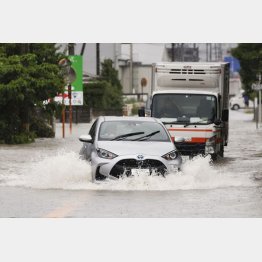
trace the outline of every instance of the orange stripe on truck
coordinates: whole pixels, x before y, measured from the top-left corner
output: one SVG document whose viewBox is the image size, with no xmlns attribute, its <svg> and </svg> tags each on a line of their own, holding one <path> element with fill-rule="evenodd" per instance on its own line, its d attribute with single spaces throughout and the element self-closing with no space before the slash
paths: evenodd
<svg viewBox="0 0 262 262">
<path fill-rule="evenodd" d="M 204 143 L 209 139 L 207 138 L 194 137 L 190 138 L 190 140 L 186 140 L 185 143 Z M 173 142 L 174 142 L 175 138 L 176 137 L 171 137 Z"/>
</svg>

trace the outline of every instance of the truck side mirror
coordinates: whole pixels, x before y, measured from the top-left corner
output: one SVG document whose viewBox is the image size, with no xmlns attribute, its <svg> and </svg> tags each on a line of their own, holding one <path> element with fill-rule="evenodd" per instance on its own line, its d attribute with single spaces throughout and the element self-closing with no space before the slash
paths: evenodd
<svg viewBox="0 0 262 262">
<path fill-rule="evenodd" d="M 214 123 L 217 127 L 218 126 L 220 125 L 222 121 L 219 119 L 215 119 Z"/>
<path fill-rule="evenodd" d="M 145 107 L 142 107 L 138 109 L 138 116 L 141 117 L 145 117 Z"/>
<path fill-rule="evenodd" d="M 224 109 L 223 111 L 222 109 L 222 121 L 227 122 L 228 122 L 229 116 L 229 110 L 228 109 Z"/>
</svg>

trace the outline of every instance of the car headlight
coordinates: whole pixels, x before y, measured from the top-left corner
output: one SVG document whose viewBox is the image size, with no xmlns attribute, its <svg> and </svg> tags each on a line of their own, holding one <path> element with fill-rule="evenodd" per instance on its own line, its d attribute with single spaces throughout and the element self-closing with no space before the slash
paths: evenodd
<svg viewBox="0 0 262 262">
<path fill-rule="evenodd" d="M 175 150 L 172 151 L 162 156 L 164 159 L 169 160 L 175 160 L 178 156 L 178 152 Z"/>
<path fill-rule="evenodd" d="M 112 159 L 116 157 L 117 157 L 117 155 L 111 152 L 104 149 L 98 148 L 97 151 L 99 157 L 107 159 Z"/>
</svg>

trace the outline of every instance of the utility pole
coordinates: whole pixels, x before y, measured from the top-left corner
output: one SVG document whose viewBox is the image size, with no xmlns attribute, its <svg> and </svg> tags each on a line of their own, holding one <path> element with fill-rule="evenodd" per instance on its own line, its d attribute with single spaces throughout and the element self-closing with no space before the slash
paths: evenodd
<svg viewBox="0 0 262 262">
<path fill-rule="evenodd" d="M 82 46 L 80 54 L 82 57 L 84 55 L 85 47 L 86 47 L 86 43 L 83 43 Z"/>
<path fill-rule="evenodd" d="M 179 60 L 183 62 L 184 60 L 184 43 L 181 43 L 180 50 L 181 60 Z"/>
<path fill-rule="evenodd" d="M 206 43 L 206 60 L 208 63 L 208 43 Z"/>
<path fill-rule="evenodd" d="M 130 70 L 129 74 L 130 72 L 129 78 L 130 76 L 130 91 L 131 93 L 135 93 L 135 91 L 133 87 L 133 45 L 134 44 L 130 43 Z"/>
<path fill-rule="evenodd" d="M 70 55 L 74 55 L 75 53 L 75 47 L 74 49 L 75 44 L 73 43 L 69 43 L 68 46 L 68 54 Z"/>
<path fill-rule="evenodd" d="M 171 61 L 174 62 L 175 60 L 175 43 L 171 43 Z"/>
<path fill-rule="evenodd" d="M 261 88 L 258 92 L 258 104 L 259 102 L 258 109 L 258 119 L 259 127 L 261 127 L 261 118 L 262 114 L 261 105 Z M 259 73 L 259 84 L 261 84 L 261 73 Z"/>
<path fill-rule="evenodd" d="M 210 63 L 212 60 L 212 43 L 208 44 L 210 45 L 210 49 L 209 58 Z"/>
<path fill-rule="evenodd" d="M 70 134 L 72 134 L 72 89 L 71 84 L 72 84 L 70 80 L 70 84 L 69 82 L 67 87 L 68 89 L 69 106 L 69 114 L 70 130 Z M 68 46 L 68 51 L 69 55 L 75 55 L 75 47 L 74 49 L 75 44 L 73 43 L 69 43 Z"/>
<path fill-rule="evenodd" d="M 96 43 L 96 75 L 99 76 L 100 74 L 100 43 Z"/>
</svg>

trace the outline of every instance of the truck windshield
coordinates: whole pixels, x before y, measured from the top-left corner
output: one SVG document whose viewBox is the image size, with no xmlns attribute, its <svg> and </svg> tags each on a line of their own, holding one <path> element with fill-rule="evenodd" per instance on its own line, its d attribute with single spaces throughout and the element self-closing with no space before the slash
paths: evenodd
<svg viewBox="0 0 262 262">
<path fill-rule="evenodd" d="M 153 97 L 152 106 L 152 116 L 158 118 L 165 119 L 164 122 L 181 123 L 192 123 L 205 124 L 214 122 L 216 115 L 217 106 L 216 105 L 216 97 L 212 95 L 196 94 L 171 94 L 158 94 Z"/>
</svg>

